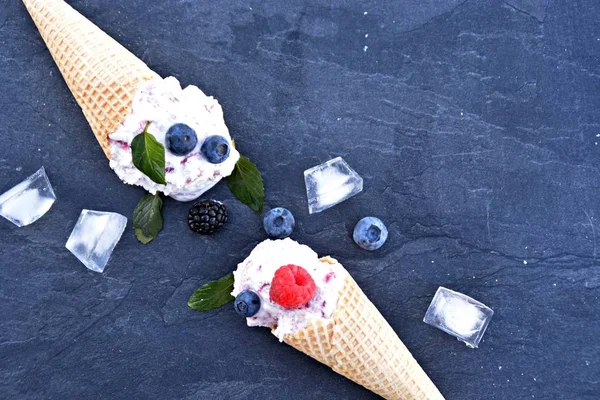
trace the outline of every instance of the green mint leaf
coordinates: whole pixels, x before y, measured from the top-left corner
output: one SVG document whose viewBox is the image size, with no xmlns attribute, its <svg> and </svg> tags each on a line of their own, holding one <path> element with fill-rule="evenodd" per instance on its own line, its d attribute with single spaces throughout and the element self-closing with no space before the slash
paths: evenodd
<svg viewBox="0 0 600 400">
<path fill-rule="evenodd" d="M 150 125 L 149 121 L 143 132 L 135 137 L 131 144 L 133 163 L 137 169 L 146 175 L 153 181 L 159 184 L 166 185 L 165 176 L 165 147 L 155 139 L 154 136 L 147 131 Z"/>
<path fill-rule="evenodd" d="M 135 236 L 141 243 L 146 244 L 153 240 L 163 228 L 163 222 L 162 210 L 163 202 L 159 193 L 155 194 L 157 195 L 147 194 L 140 200 L 135 209 L 133 215 L 133 225 Z"/>
<path fill-rule="evenodd" d="M 260 173 L 255 165 L 245 156 L 241 156 L 236 164 L 232 173 L 227 180 L 229 188 L 236 198 L 256 212 L 260 214 L 263 208 L 265 195 L 263 181 Z"/>
<path fill-rule="evenodd" d="M 201 312 L 208 311 L 218 308 L 234 300 L 234 298 L 231 294 L 233 289 L 234 279 L 233 274 L 230 273 L 216 281 L 210 282 L 197 289 L 188 301 L 188 306 L 193 309 Z"/>
</svg>

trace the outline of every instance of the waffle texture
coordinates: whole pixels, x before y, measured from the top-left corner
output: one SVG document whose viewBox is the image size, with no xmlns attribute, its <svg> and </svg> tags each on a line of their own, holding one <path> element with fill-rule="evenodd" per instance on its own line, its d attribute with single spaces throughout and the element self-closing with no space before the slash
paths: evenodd
<svg viewBox="0 0 600 400">
<path fill-rule="evenodd" d="M 307 327 L 291 335 L 287 335 L 283 340 L 288 344 L 330 367 L 336 372 L 350 379 L 386 399 L 391 400 L 443 400 L 444 398 L 387 322 L 349 274 L 345 271 L 344 282 L 336 310 L 331 320 L 320 319 L 311 321 Z M 334 259 L 326 256 L 321 262 L 336 263 Z"/>
<path fill-rule="evenodd" d="M 142 84 L 146 81 L 160 77 L 142 61 L 62 0 L 23 0 L 28 10 L 68 86 L 82 110 L 90 126 L 106 155 L 110 160 L 110 146 L 108 136 L 116 130 L 128 114 L 135 95 Z"/>
</svg>

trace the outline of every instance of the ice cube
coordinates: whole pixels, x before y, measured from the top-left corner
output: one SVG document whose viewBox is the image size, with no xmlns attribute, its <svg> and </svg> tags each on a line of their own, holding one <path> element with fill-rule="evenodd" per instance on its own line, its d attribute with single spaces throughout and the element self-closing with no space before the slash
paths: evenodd
<svg viewBox="0 0 600 400">
<path fill-rule="evenodd" d="M 45 172 L 44 167 L 41 167 L 38 171 L 0 196 L 0 214 L 5 218 L 19 227 L 28 225 L 36 221 L 44 215 L 51 207 L 56 200 L 56 196 Z"/>
<path fill-rule="evenodd" d="M 466 295 L 453 291 L 443 287 L 439 287 L 426 313 L 423 321 L 428 324 L 438 328 L 462 341 L 472 348 L 477 348 L 494 312 L 490 308 Z"/>
<path fill-rule="evenodd" d="M 117 213 L 95 211 L 83 209 L 79 218 L 66 244 L 67 249 L 73 253 L 88 269 L 98 272 L 103 272 L 113 250 L 120 239 L 123 233 L 127 223 L 127 218 Z"/>
<path fill-rule="evenodd" d="M 340 157 L 338 157 L 304 171 L 305 182 L 308 200 L 309 212 L 311 214 L 323 211 L 361 192 L 363 188 L 363 179 Z"/>
</svg>

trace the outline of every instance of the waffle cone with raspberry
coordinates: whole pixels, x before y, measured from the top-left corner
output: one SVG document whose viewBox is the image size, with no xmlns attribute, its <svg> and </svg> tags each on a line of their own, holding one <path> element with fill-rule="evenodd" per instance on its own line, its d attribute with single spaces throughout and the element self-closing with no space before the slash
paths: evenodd
<svg viewBox="0 0 600 400">
<path fill-rule="evenodd" d="M 135 95 L 142 84 L 146 81 L 160 77 L 142 61 L 62 0 L 23 0 L 38 29 L 68 86 L 81 108 L 90 126 L 106 155 L 110 160 L 110 145 L 108 136 L 116 130 L 128 114 Z"/>
<path fill-rule="evenodd" d="M 345 273 L 343 285 L 336 310 L 331 319 L 316 319 L 311 321 L 307 327 L 293 334 L 283 337 L 286 343 L 328 366 L 338 373 L 352 380 L 388 400 L 444 400 L 442 395 L 405 346 L 391 327 L 344 268 Z M 338 262 L 328 256 L 320 261 L 333 264 Z"/>
</svg>

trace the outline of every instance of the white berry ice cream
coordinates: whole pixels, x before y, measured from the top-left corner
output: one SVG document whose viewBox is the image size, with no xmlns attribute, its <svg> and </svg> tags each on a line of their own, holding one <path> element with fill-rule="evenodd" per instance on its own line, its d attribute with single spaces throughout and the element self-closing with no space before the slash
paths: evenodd
<svg viewBox="0 0 600 400">
<path fill-rule="evenodd" d="M 234 274 L 234 289 L 232 294 L 236 299 L 235 306 L 237 311 L 246 316 L 248 326 L 259 326 L 271 328 L 276 336 L 281 340 L 288 334 L 292 334 L 306 327 L 311 320 L 318 318 L 330 319 L 336 309 L 340 290 L 343 284 L 345 271 L 341 265 L 329 258 L 319 259 L 318 255 L 309 247 L 287 238 L 282 240 L 266 240 L 259 244 L 243 262 L 239 264 Z"/>
<path fill-rule="evenodd" d="M 176 78 L 169 77 L 165 79 L 158 78 L 147 82 L 139 90 L 135 97 L 129 114 L 115 132 L 110 135 L 110 166 L 125 183 L 141 186 L 149 192 L 154 194 L 159 191 L 177 200 L 184 201 L 194 200 L 211 188 L 223 178 L 231 174 L 240 156 L 232 143 L 228 129 L 224 121 L 222 108 L 216 99 L 206 95 L 196 86 L 191 85 L 183 89 Z M 131 143 L 136 136 L 143 132 L 146 126 L 149 133 L 165 147 L 165 177 L 166 185 L 156 183 L 134 166 L 132 159 Z"/>
</svg>

